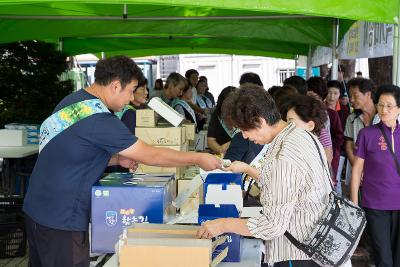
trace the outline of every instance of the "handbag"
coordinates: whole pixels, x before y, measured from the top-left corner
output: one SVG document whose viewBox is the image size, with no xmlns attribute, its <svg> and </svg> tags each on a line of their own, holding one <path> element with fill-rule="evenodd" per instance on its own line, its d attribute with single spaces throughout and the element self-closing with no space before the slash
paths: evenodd
<svg viewBox="0 0 400 267">
<path fill-rule="evenodd" d="M 363 231 L 366 225 L 366 219 L 364 211 L 359 207 L 349 200 L 339 196 L 335 192 L 329 175 L 327 175 L 332 189 L 329 195 L 329 199 L 327 207 L 317 225 L 313 230 L 308 238 L 302 241 L 298 240 L 286 231 L 284 235 L 299 249 L 311 258 L 315 262 L 321 266 L 330 266 L 335 267 L 340 266 L 348 261 L 351 257 L 358 244 Z M 309 133 L 317 148 L 323 169 L 328 173 L 323 160 L 320 149 L 313 136 Z"/>
</svg>

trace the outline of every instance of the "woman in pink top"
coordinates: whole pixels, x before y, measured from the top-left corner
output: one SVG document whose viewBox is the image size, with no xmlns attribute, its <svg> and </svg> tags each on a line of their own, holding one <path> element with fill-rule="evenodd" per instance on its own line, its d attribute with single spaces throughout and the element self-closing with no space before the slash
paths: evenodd
<svg viewBox="0 0 400 267">
<path fill-rule="evenodd" d="M 329 163 L 329 158 L 332 159 L 331 155 L 332 149 L 332 142 L 328 132 L 325 127 L 325 123 L 328 117 L 325 106 L 322 102 L 311 96 L 301 95 L 295 95 L 297 96 L 290 97 L 285 104 L 286 114 L 282 114 L 282 117 L 288 121 L 293 121 L 296 125 L 296 126 L 314 133 L 318 138 L 324 149 L 330 149 L 330 153 L 326 152 L 328 161 Z"/>
</svg>

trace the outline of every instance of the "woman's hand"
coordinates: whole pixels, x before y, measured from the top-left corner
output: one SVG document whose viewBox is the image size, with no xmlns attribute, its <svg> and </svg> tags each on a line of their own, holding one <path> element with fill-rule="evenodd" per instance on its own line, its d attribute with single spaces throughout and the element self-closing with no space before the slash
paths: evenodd
<svg viewBox="0 0 400 267">
<path fill-rule="evenodd" d="M 222 219 L 218 219 L 205 222 L 202 223 L 200 228 L 197 233 L 197 238 L 205 239 L 209 239 L 220 235 L 224 233 L 225 231 L 225 224 L 227 219 L 225 218 L 220 218 Z"/>
<path fill-rule="evenodd" d="M 228 167 L 222 169 L 225 171 L 230 171 L 236 173 L 247 173 L 247 171 L 250 166 L 247 164 L 243 162 L 239 161 L 235 161 Z"/>
</svg>

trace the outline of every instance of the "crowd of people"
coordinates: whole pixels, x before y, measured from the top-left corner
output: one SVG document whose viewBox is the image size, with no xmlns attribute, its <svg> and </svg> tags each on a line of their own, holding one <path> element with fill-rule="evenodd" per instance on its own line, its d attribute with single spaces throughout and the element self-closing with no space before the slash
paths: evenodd
<svg viewBox="0 0 400 267">
<path fill-rule="evenodd" d="M 337 194 L 346 196 L 366 211 L 368 236 L 373 248 L 376 266 L 400 266 L 400 188 L 400 129 L 398 123 L 400 112 L 400 88 L 393 85 L 383 85 L 377 88 L 371 80 L 359 77 L 344 81 L 341 71 L 338 80 L 328 80 L 321 77 L 313 77 L 306 80 L 298 76 L 287 77 L 282 86 L 265 87 L 256 73 L 244 73 L 239 80 L 240 87 L 226 86 L 216 99 L 209 91 L 207 78 L 194 69 L 187 70 L 184 76 L 175 72 L 170 74 L 164 83 L 161 79 L 156 80 L 152 94 L 148 95 L 148 85 L 137 65 L 125 56 L 100 60 L 96 67 L 94 84 L 67 97 L 56 107 L 54 114 L 74 103 L 90 100 L 101 101 L 111 112 L 100 112 L 74 124 L 43 148 L 33 172 L 24 207 L 26 215 L 31 266 L 85 266 L 88 260 L 87 233 L 90 188 L 107 166 L 117 165 L 134 170 L 137 163 L 161 166 L 182 166 L 196 164 L 207 170 L 223 168 L 217 157 L 204 153 L 179 152 L 149 146 L 135 137 L 135 111 L 145 106 L 148 98 L 159 97 L 183 116 L 187 121 L 195 123 L 197 132 L 206 130 L 209 152 L 231 160 L 232 164 L 224 170 L 243 173 L 255 181 L 260 193 L 254 197 L 262 207 L 262 215 L 252 218 L 223 218 L 203 223 L 198 233 L 198 238 L 211 238 L 227 232 L 265 239 L 264 264 L 278 266 L 318 266 L 310 257 L 290 242 L 283 234 L 287 231 L 300 240 L 306 239 L 317 225 L 326 208 L 332 184 Z M 68 251 L 61 257 L 57 251 L 61 250 Z M 66 196 L 62 201 L 60 195 Z"/>
<path fill-rule="evenodd" d="M 172 107 L 184 116 L 188 121 L 196 123 L 196 131 L 207 129 L 207 141 L 210 151 L 234 162 L 229 170 L 246 173 L 258 181 L 263 188 L 261 167 L 255 168 L 251 163 L 262 150 L 264 158 L 268 158 L 277 151 L 262 148 L 271 145 L 282 132 L 273 133 L 268 127 L 279 125 L 281 130 L 292 127 L 302 129 L 316 137 L 321 145 L 330 171 L 330 177 L 337 194 L 350 198 L 353 202 L 361 205 L 366 212 L 368 223 L 368 239 L 373 247 L 376 266 L 399 266 L 400 262 L 400 201 L 396 200 L 396 195 L 400 194 L 400 165 L 394 160 L 400 153 L 398 146 L 400 135 L 397 118 L 400 113 L 400 89 L 392 85 L 376 87 L 372 81 L 362 77 L 361 73 L 346 82 L 344 78 L 344 68 L 340 65 L 338 80 L 328 80 L 322 77 L 312 77 L 306 80 L 298 76 L 293 76 L 286 79 L 282 86 L 274 86 L 265 90 L 259 76 L 254 73 L 244 73 L 239 80 L 239 88 L 228 86 L 222 90 L 215 103 L 214 98 L 208 89 L 207 77 L 199 76 L 198 71 L 191 69 L 178 79 L 185 84 L 172 102 Z M 299 149 L 300 155 L 292 155 L 290 159 L 302 158 L 303 174 L 309 172 L 311 167 L 317 169 L 315 156 L 299 143 L 302 137 L 296 136 L 297 147 L 290 147 L 289 151 Z M 247 228 L 236 229 L 239 233 L 262 237 L 267 235 L 256 227 L 267 227 L 255 221 L 247 222 Z M 154 96 L 160 96 L 171 104 L 168 91 L 169 80 L 179 74 L 172 73 L 167 79 L 164 92 L 155 91 Z M 268 101 L 274 101 L 267 111 L 255 106 L 257 96 L 263 99 L 263 94 L 268 94 L 263 103 L 267 106 Z M 273 186 L 268 183 L 268 190 L 272 194 L 281 194 L 281 198 L 293 188 L 286 187 L 283 193 L 279 187 L 272 193 Z M 268 255 L 275 261 L 284 259 L 282 252 L 271 250 Z M 285 251 L 295 258 L 303 258 L 294 247 Z M 276 107 L 280 120 L 270 121 L 269 118 Z M 327 189 L 326 184 L 318 184 L 315 190 Z M 275 245 L 292 247 L 289 243 L 281 241 Z M 262 133 L 264 119 L 266 127 L 270 133 Z M 287 214 L 282 214 L 275 219 L 286 217 L 292 212 L 286 210 Z M 315 179 L 314 172 L 302 178 Z M 258 137 L 248 133 L 254 131 L 260 131 Z M 270 136 L 274 137 L 270 140 L 264 140 L 263 136 Z M 284 167 L 288 169 L 290 164 L 286 162 Z M 295 174 L 291 173 L 291 178 L 295 180 Z M 237 102 L 231 103 L 234 96 Z M 287 225 L 278 225 L 286 229 Z M 157 80 L 155 87 L 160 87 Z M 213 236 L 214 231 L 208 229 Z M 304 160 L 304 155 L 310 156 Z M 243 107 L 239 108 L 243 100 Z M 289 156 L 285 154 L 282 159 Z M 288 183 L 296 181 L 284 181 Z"/>
<path fill-rule="evenodd" d="M 293 76 L 286 79 L 282 86 L 274 86 L 265 90 L 259 76 L 254 73 L 244 73 L 239 80 L 239 88 L 228 86 L 222 90 L 216 101 L 209 91 L 206 77 L 202 76 L 194 69 L 188 70 L 184 77 L 173 72 L 168 78 L 163 92 L 158 88 L 162 88 L 162 80 L 156 80 L 154 97 L 160 96 L 189 121 L 195 123 L 197 131 L 207 129 L 207 141 L 210 151 L 234 162 L 229 170 L 246 173 L 258 181 L 263 186 L 261 168 L 254 168 L 251 163 L 261 151 L 266 154 L 262 156 L 268 158 L 277 151 L 263 150 L 263 146 L 270 146 L 281 132 L 277 131 L 271 140 L 263 140 L 262 121 L 269 126 L 281 125 L 280 130 L 295 127 L 311 133 L 319 140 L 325 155 L 331 179 L 337 194 L 347 197 L 364 208 L 368 222 L 368 239 L 373 247 L 376 266 L 400 266 L 400 201 L 395 199 L 400 192 L 400 167 L 392 156 L 397 157 L 400 153 L 397 143 L 400 142 L 400 131 L 397 119 L 400 113 L 400 89 L 392 85 L 378 87 L 370 80 L 362 77 L 361 73 L 346 82 L 344 78 L 344 67 L 340 66 L 338 80 L 330 80 L 320 77 L 312 77 L 306 80 L 298 76 Z M 277 261 L 293 257 L 303 260 L 303 256 L 287 241 L 281 240 L 274 244 L 278 247 L 285 246 L 291 248 L 283 251 L 290 253 L 283 257 L 284 252 L 269 250 L 270 260 Z M 288 149 L 299 149 L 300 154 L 290 159 L 302 158 L 303 175 L 311 170 L 318 161 L 307 148 L 299 146 Z M 251 221 L 251 227 L 234 229 L 243 234 L 266 237 L 265 231 L 261 231 L 256 227 L 267 227 L 255 221 Z M 269 94 L 263 103 L 273 101 L 268 110 L 263 110 L 255 105 L 257 96 L 261 99 L 263 94 Z M 273 185 L 268 184 L 268 190 L 272 194 L 280 194 L 281 199 L 293 188 L 284 187 L 284 191 L 280 192 L 282 183 L 272 192 Z M 182 81 L 183 86 L 173 95 L 168 93 L 172 78 L 176 81 Z M 268 121 L 275 107 L 282 121 Z M 213 227 L 223 229 L 221 225 L 216 226 L 209 223 L 206 227 L 210 235 L 215 235 Z M 319 184 L 314 190 L 328 190 L 325 184 Z M 253 130 L 261 131 L 257 137 L 248 133 Z M 286 210 L 287 214 L 281 214 L 276 219 L 280 219 L 293 213 Z M 254 124 L 250 121 L 258 117 L 262 119 Z M 315 180 L 314 173 L 304 177 Z M 261 203 L 270 201 L 261 196 Z M 242 98 L 246 100 L 239 109 Z M 291 227 L 285 225 L 278 225 L 286 229 Z M 300 139 L 292 142 L 300 143 L 301 137 L 295 136 Z M 269 131 L 270 136 L 274 132 L 267 127 Z M 174 82 L 173 86 L 178 86 L 179 82 Z M 291 173 L 291 178 L 295 179 L 295 174 Z M 234 96 L 237 102 L 231 103 Z M 235 118 L 234 110 L 239 112 Z M 289 184 L 296 181 L 284 181 Z M 287 161 L 284 168 L 289 168 Z M 279 207 L 269 203 L 274 208 Z M 269 240 L 274 236 L 268 235 Z M 307 160 L 303 156 L 308 155 Z"/>
</svg>

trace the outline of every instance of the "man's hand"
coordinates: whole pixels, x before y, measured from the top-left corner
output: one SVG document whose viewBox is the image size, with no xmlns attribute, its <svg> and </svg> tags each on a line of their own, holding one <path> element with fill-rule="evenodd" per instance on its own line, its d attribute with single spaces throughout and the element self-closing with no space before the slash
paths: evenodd
<svg viewBox="0 0 400 267">
<path fill-rule="evenodd" d="M 135 161 L 123 156 L 119 155 L 118 156 L 118 165 L 122 166 L 122 167 L 130 169 L 134 171 L 136 171 L 137 167 L 138 167 L 138 163 Z"/>
<path fill-rule="evenodd" d="M 206 171 L 209 171 L 222 168 L 222 160 L 213 155 L 205 153 L 196 153 L 198 154 L 198 158 L 197 165 L 202 169 Z"/>
</svg>

